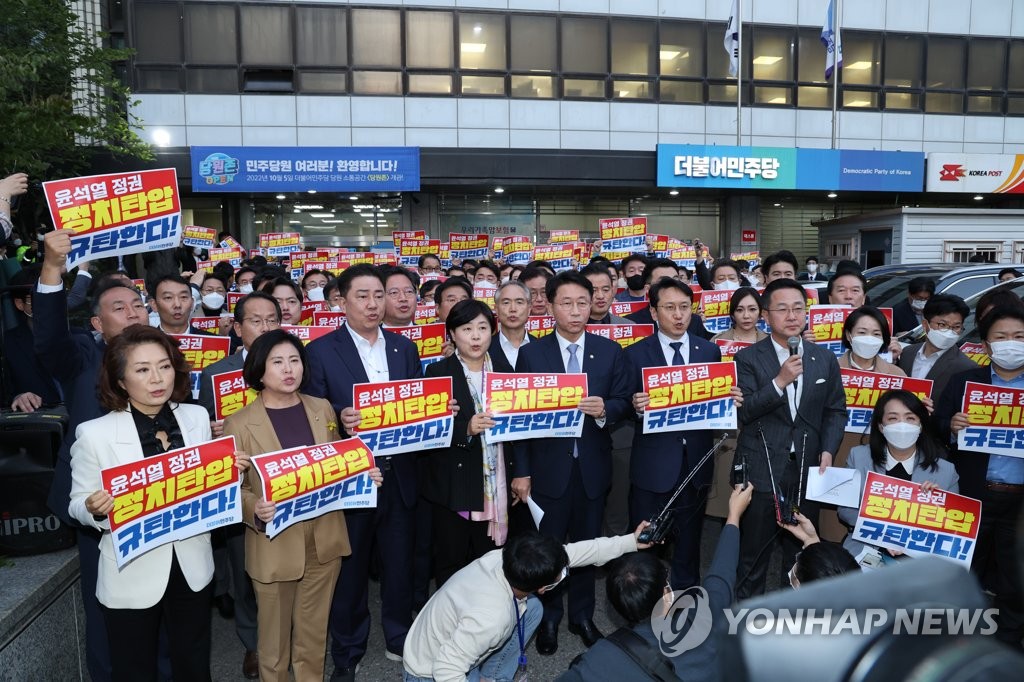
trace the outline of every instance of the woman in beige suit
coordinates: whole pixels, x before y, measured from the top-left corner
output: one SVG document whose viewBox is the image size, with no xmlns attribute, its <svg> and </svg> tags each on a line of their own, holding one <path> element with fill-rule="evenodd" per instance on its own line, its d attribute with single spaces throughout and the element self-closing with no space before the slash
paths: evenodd
<svg viewBox="0 0 1024 682">
<path fill-rule="evenodd" d="M 262 681 L 289 681 L 289 664 L 297 682 L 323 682 L 329 606 L 341 568 L 341 557 L 351 553 L 343 512 L 337 510 L 287 528 L 271 540 L 266 535 L 266 524 L 273 520 L 276 505 L 261 498 L 259 478 L 253 469 L 243 484 L 243 519 L 247 527 L 245 542 L 246 569 L 253 582 L 258 608 L 258 646 L 260 677 Z M 272 330 L 259 337 L 251 346 L 242 372 L 246 383 L 260 394 L 253 402 L 224 421 L 224 434 L 235 436 L 238 448 L 251 456 L 286 449 L 340 440 L 335 412 L 328 401 L 299 393 L 308 368 L 304 347 L 296 337 L 281 330 Z M 382 479 L 377 468 L 370 473 L 378 482 Z"/>
</svg>

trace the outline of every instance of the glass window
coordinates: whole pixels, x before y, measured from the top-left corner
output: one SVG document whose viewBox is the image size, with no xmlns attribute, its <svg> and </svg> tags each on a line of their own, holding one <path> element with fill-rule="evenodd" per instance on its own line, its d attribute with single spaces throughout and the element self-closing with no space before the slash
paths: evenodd
<svg viewBox="0 0 1024 682">
<path fill-rule="evenodd" d="M 754 88 L 754 100 L 755 104 L 793 106 L 793 92 L 792 88 L 786 87 L 763 87 L 759 86 Z"/>
<path fill-rule="evenodd" d="M 413 68 L 451 69 L 454 65 L 454 18 L 452 13 L 447 12 L 408 11 L 406 15 L 406 67 Z"/>
<path fill-rule="evenodd" d="M 407 91 L 411 94 L 423 94 L 450 95 L 452 92 L 452 76 L 447 74 L 410 74 L 408 78 L 409 86 Z"/>
<path fill-rule="evenodd" d="M 352 65 L 376 67 L 401 67 L 400 13 L 398 10 L 364 9 L 353 9 L 351 17 L 352 23 Z M 371 76 L 368 81 L 375 81 Z"/>
<path fill-rule="evenodd" d="M 669 76 L 703 78 L 703 27 L 699 23 L 663 22 L 660 33 L 661 40 L 659 50 L 660 72 L 662 76 Z M 665 93 L 663 88 L 662 93 L 663 99 Z"/>
<path fill-rule="evenodd" d="M 921 107 L 921 97 L 920 93 L 891 91 L 887 91 L 885 95 L 885 108 L 888 110 L 904 110 L 919 111 Z"/>
<path fill-rule="evenodd" d="M 567 98 L 593 98 L 606 99 L 606 93 L 605 89 L 606 81 L 603 79 L 581 79 L 565 78 L 563 82 L 563 96 Z"/>
<path fill-rule="evenodd" d="M 885 39 L 885 46 L 884 85 L 909 88 L 922 88 L 924 60 L 923 56 L 924 40 L 922 36 L 888 34 Z M 887 108 L 891 108 L 887 100 Z"/>
<path fill-rule="evenodd" d="M 1002 103 L 1003 99 L 1002 95 L 972 95 L 967 97 L 967 109 L 968 113 L 998 115 L 1002 115 Z"/>
<path fill-rule="evenodd" d="M 882 43 L 880 34 L 869 34 L 852 31 L 842 33 L 843 49 L 843 59 L 842 80 L 843 84 L 868 85 L 879 85 L 881 80 L 881 53 Z"/>
<path fill-rule="evenodd" d="M 225 64 L 238 65 L 236 38 L 235 7 L 231 6 L 199 4 L 184 5 L 187 29 L 186 62 L 204 64 Z"/>
<path fill-rule="evenodd" d="M 808 86 L 800 86 L 797 88 L 798 106 L 801 108 L 831 109 L 833 96 L 832 87 Z"/>
<path fill-rule="evenodd" d="M 506 70 L 506 36 L 505 19 L 504 15 L 484 14 L 459 14 L 460 69 L 489 70 Z"/>
<path fill-rule="evenodd" d="M 933 89 L 964 89 L 965 42 L 961 38 L 929 36 L 926 81 L 926 87 Z"/>
<path fill-rule="evenodd" d="M 402 82 L 401 73 L 397 72 L 362 71 L 353 72 L 353 92 L 360 94 L 395 95 L 402 95 Z"/>
<path fill-rule="evenodd" d="M 803 28 L 799 30 L 798 47 L 798 80 L 802 82 L 817 83 L 825 83 L 825 67 L 826 55 L 824 47 L 820 39 L 820 29 L 816 28 L 812 29 Z M 844 62 L 846 61 L 845 48 L 844 44 Z M 800 105 L 804 106 L 802 98 Z"/>
<path fill-rule="evenodd" d="M 326 72 L 308 71 L 299 73 L 300 90 L 304 92 L 319 93 L 343 93 L 347 92 L 347 75 L 343 72 Z"/>
<path fill-rule="evenodd" d="M 1007 71 L 1008 83 L 1008 89 L 1013 90 L 1024 90 L 1024 41 L 1011 41 L 1009 52 L 1009 62 Z"/>
<path fill-rule="evenodd" d="M 975 38 L 970 41 L 968 55 L 968 73 L 967 88 L 974 90 L 1003 90 L 1005 86 L 1004 67 L 1006 60 L 1006 41 L 997 39 L 981 39 Z"/>
<path fill-rule="evenodd" d="M 175 4 L 159 4 L 141 3 L 135 5 L 135 25 L 134 46 L 136 50 L 135 60 L 140 63 L 151 62 L 161 62 L 182 63 L 181 33 L 181 25 L 179 21 L 179 7 Z"/>
<path fill-rule="evenodd" d="M 212 69 L 190 68 L 186 70 L 186 87 L 189 92 L 222 93 L 235 93 L 239 92 L 237 68 L 223 69 Z"/>
<path fill-rule="evenodd" d="M 928 92 L 925 96 L 925 111 L 928 113 L 956 113 L 958 114 L 963 112 L 963 95 L 959 93 Z"/>
<path fill-rule="evenodd" d="M 636 21 L 615 18 L 611 20 L 612 72 L 618 74 L 645 75 L 654 75 L 655 69 L 656 23 L 651 21 Z"/>
<path fill-rule="evenodd" d="M 708 87 L 708 103 L 736 105 L 737 96 L 737 86 L 734 84 L 710 84 Z M 743 92 L 743 104 L 749 104 L 749 92 Z"/>
<path fill-rule="evenodd" d="M 137 72 L 137 82 L 136 87 L 139 91 L 156 92 L 181 92 L 181 75 L 180 68 L 140 68 Z"/>
<path fill-rule="evenodd" d="M 845 108 L 878 109 L 878 93 L 869 91 L 859 91 L 843 88 L 841 90 L 842 100 L 841 105 Z M 844 47 L 844 63 L 846 59 L 845 54 L 845 44 Z"/>
<path fill-rule="evenodd" d="M 729 57 L 723 46 L 723 38 L 726 28 L 725 23 L 708 23 L 706 29 L 706 53 L 707 76 L 713 78 L 729 78 Z M 742 65 L 744 81 L 749 79 L 751 34 L 749 25 L 744 24 Z"/>
<path fill-rule="evenodd" d="M 1024 98 L 1020 97 L 1007 97 L 1007 114 L 1012 115 L 1024 115 Z"/>
<path fill-rule="evenodd" d="M 554 78 L 550 76 L 522 75 L 513 75 L 511 78 L 511 96 L 523 98 L 550 98 L 554 97 Z"/>
<path fill-rule="evenodd" d="M 548 72 L 557 71 L 557 26 L 555 17 L 520 15 L 510 16 L 511 69 L 515 71 Z"/>
<path fill-rule="evenodd" d="M 566 17 L 561 20 L 562 27 L 561 55 L 562 71 L 568 73 L 595 73 L 604 74 L 608 73 L 607 21 L 603 19 L 576 17 Z"/>
<path fill-rule="evenodd" d="M 753 50 L 752 54 L 753 74 L 756 80 L 791 81 L 794 79 L 793 56 L 794 33 L 790 28 L 775 28 L 756 26 L 753 31 Z"/>
<path fill-rule="evenodd" d="M 653 82 L 648 81 L 615 80 L 612 85 L 614 98 L 619 99 L 653 99 L 654 95 L 654 89 Z"/>
<path fill-rule="evenodd" d="M 291 15 L 289 6 L 244 5 L 239 5 L 241 34 L 242 62 L 249 64 L 272 65 L 289 65 L 293 64 L 292 45 Z"/>
<path fill-rule="evenodd" d="M 463 75 L 461 81 L 463 95 L 477 95 L 500 96 L 505 95 L 505 78 L 502 76 L 479 76 Z"/>
<path fill-rule="evenodd" d="M 311 66 L 346 66 L 348 62 L 347 55 L 347 14 L 344 7 L 296 7 L 297 36 L 296 54 L 297 64 Z"/>
<path fill-rule="evenodd" d="M 659 84 L 660 97 L 660 101 L 666 102 L 687 103 L 703 103 L 703 83 L 694 81 L 678 81 L 662 79 Z"/>
</svg>

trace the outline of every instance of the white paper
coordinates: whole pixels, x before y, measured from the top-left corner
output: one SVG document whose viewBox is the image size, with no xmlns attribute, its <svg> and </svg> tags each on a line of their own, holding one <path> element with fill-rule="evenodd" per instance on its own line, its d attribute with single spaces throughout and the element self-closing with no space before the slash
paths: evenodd
<svg viewBox="0 0 1024 682">
<path fill-rule="evenodd" d="M 862 483 L 860 471 L 838 467 L 827 467 L 824 474 L 819 474 L 817 466 L 808 467 L 806 499 L 849 507 L 859 508 L 862 491 Z"/>
<path fill-rule="evenodd" d="M 528 496 L 526 502 L 536 527 L 540 530 L 541 521 L 545 513 L 532 498 L 532 496 Z"/>
</svg>

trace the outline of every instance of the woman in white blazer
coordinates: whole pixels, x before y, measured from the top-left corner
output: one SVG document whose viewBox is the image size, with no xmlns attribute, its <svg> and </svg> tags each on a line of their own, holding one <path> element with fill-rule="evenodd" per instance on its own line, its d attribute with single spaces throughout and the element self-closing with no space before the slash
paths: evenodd
<svg viewBox="0 0 1024 682">
<path fill-rule="evenodd" d="M 157 652 L 161 619 L 166 619 L 173 679 L 202 682 L 210 679 L 210 610 L 212 595 L 213 560 L 209 532 L 157 547 L 118 569 L 107 515 L 113 510 L 114 498 L 101 487 L 101 470 L 153 456 L 166 451 L 211 440 L 209 418 L 203 407 L 178 403 L 190 394 L 189 369 L 175 342 L 160 330 L 144 325 L 132 325 L 111 342 L 104 356 L 98 390 L 100 402 L 110 413 L 79 425 L 72 451 L 72 484 L 69 512 L 82 523 L 103 531 L 97 590 L 108 633 L 114 681 L 157 680 Z M 244 470 L 249 464 L 244 457 L 235 465 Z"/>
</svg>

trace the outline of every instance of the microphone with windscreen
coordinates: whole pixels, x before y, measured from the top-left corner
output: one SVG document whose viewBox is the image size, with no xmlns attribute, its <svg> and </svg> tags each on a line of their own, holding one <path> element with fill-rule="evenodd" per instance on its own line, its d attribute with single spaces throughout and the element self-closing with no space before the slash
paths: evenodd
<svg viewBox="0 0 1024 682">
<path fill-rule="evenodd" d="M 792 336 L 787 339 L 787 344 L 790 356 L 798 355 L 801 339 L 797 336 Z M 797 380 L 794 380 L 792 384 L 794 393 L 795 396 L 797 390 L 798 384 Z"/>
</svg>

